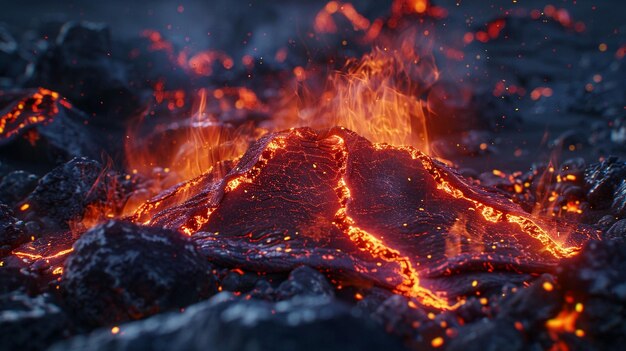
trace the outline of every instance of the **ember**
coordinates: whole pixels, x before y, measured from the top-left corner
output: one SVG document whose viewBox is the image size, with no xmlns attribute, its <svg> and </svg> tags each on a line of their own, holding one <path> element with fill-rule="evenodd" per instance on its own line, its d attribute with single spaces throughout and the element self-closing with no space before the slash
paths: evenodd
<svg viewBox="0 0 626 351">
<path fill-rule="evenodd" d="M 117 0 L 101 4 L 5 4 L 0 20 L 0 338 L 3 350 L 348 350 L 352 349 L 445 350 L 595 350 L 619 348 L 625 337 L 626 223 L 625 42 L 618 5 L 537 2 L 481 5 L 441 0 L 251 2 L 244 4 L 222 1 L 127 5 Z"/>
</svg>

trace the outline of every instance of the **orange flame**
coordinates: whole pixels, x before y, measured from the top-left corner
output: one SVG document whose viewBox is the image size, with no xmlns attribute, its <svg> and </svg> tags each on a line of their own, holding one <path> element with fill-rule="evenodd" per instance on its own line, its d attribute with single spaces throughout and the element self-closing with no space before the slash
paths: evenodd
<svg viewBox="0 0 626 351">
<path fill-rule="evenodd" d="M 298 95 L 295 108 L 283 110 L 276 114 L 274 122 L 278 130 L 294 127 L 307 126 L 320 129 L 341 126 L 354 131 L 373 142 L 413 146 L 428 154 L 430 151 L 426 119 L 428 113 L 425 102 L 420 99 L 421 94 L 431 86 L 438 78 L 439 74 L 432 55 L 419 53 L 415 45 L 416 31 L 408 31 L 402 37 L 396 49 L 376 48 L 358 60 L 348 60 L 344 71 L 335 72 L 327 81 L 327 87 L 323 93 L 319 94 L 312 89 L 306 90 L 302 97 Z M 304 71 L 297 78 L 302 81 L 299 77 L 305 76 Z"/>
</svg>

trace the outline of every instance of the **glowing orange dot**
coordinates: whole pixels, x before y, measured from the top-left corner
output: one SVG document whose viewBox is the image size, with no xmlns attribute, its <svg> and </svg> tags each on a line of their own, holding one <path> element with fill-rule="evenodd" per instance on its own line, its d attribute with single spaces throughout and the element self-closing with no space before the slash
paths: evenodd
<svg viewBox="0 0 626 351">
<path fill-rule="evenodd" d="M 554 290 L 554 287 L 552 283 L 546 281 L 546 282 L 542 283 L 544 284 L 542 285 L 544 290 L 549 291 L 549 292 Z"/>
<path fill-rule="evenodd" d="M 581 329 L 577 329 L 575 332 L 575 335 L 578 337 L 583 337 L 585 336 L 585 332 Z"/>
<path fill-rule="evenodd" d="M 234 66 L 234 63 L 232 59 L 231 58 L 227 58 L 223 60 L 222 64 L 224 68 L 229 70 L 230 69 Z"/>
<path fill-rule="evenodd" d="M 583 312 L 584 308 L 584 305 L 581 303 L 577 303 L 575 306 L 576 313 L 577 312 L 579 313 Z"/>
<path fill-rule="evenodd" d="M 111 330 L 111 333 L 114 334 L 118 334 L 120 332 L 120 328 L 118 326 L 114 326 Z"/>
<path fill-rule="evenodd" d="M 326 4 L 325 8 L 326 12 L 327 12 L 330 14 L 336 13 L 339 8 L 338 3 L 335 1 L 330 1 Z"/>
<path fill-rule="evenodd" d="M 417 0 L 415 3 L 414 8 L 417 13 L 424 13 L 427 9 L 427 5 L 428 5 L 426 0 Z"/>
<path fill-rule="evenodd" d="M 31 206 L 27 203 L 26 203 L 24 204 L 20 207 L 21 212 L 22 211 L 25 211 Z"/>
<path fill-rule="evenodd" d="M 598 47 L 599 51 L 604 52 L 605 52 L 608 48 L 607 44 L 604 43 L 600 43 Z"/>
<path fill-rule="evenodd" d="M 441 337 L 437 337 L 431 340 L 431 346 L 436 348 L 442 346 L 444 343 L 444 339 Z"/>
<path fill-rule="evenodd" d="M 294 76 L 295 75 L 297 80 L 299 81 L 303 81 L 306 77 L 305 76 L 305 72 L 304 68 L 298 66 L 293 69 Z"/>
<path fill-rule="evenodd" d="M 224 97 L 224 93 L 223 90 L 219 89 L 217 89 L 213 92 L 213 96 L 217 99 L 220 99 Z"/>
<path fill-rule="evenodd" d="M 466 44 L 467 44 L 471 43 L 474 39 L 474 34 L 470 32 L 466 32 L 464 35 L 463 39 Z"/>
</svg>

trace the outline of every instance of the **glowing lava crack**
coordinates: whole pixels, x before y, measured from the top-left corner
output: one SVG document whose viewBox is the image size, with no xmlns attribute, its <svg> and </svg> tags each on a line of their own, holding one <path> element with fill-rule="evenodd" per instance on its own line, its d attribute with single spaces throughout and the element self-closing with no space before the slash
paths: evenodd
<svg viewBox="0 0 626 351">
<path fill-rule="evenodd" d="M 378 285 L 416 299 L 425 305 L 444 310 L 474 290 L 514 281 L 521 282 L 543 272 L 550 271 L 560 258 L 573 255 L 590 234 L 585 229 L 547 223 L 526 213 L 507 199 L 485 188 L 470 183 L 445 166 L 412 148 L 373 144 L 349 130 L 338 128 L 317 132 L 305 127 L 265 136 L 251 146 L 233 169 L 223 178 L 211 172 L 167 192 L 139 209 L 133 219 L 138 222 L 175 229 L 194 238 L 205 255 L 223 265 L 261 272 L 286 272 L 300 265 L 313 266 L 333 276 L 339 285 L 359 284 Z"/>
</svg>

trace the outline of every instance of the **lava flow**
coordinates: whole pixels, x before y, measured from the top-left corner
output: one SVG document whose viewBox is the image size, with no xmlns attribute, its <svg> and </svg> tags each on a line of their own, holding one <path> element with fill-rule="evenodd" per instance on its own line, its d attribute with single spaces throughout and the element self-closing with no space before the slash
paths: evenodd
<svg viewBox="0 0 626 351">
<path fill-rule="evenodd" d="M 133 220 L 173 229 L 193 237 L 211 261 L 261 272 L 288 271 L 302 264 L 314 266 L 339 278 L 342 284 L 373 284 L 391 288 L 401 294 L 417 298 L 422 304 L 439 309 L 447 309 L 462 299 L 466 289 L 462 284 L 449 284 L 448 276 L 480 276 L 482 271 L 518 274 L 534 274 L 551 271 L 559 257 L 571 256 L 590 235 L 585 230 L 564 226 L 556 233 L 502 196 L 468 182 L 443 165 L 412 148 L 374 144 L 342 127 L 318 132 L 306 127 L 268 135 L 257 141 L 223 179 L 210 172 L 169 192 L 171 197 L 185 192 L 185 198 L 179 201 L 153 201 L 138 210 Z M 464 230 L 458 230 L 460 221 Z"/>
</svg>

